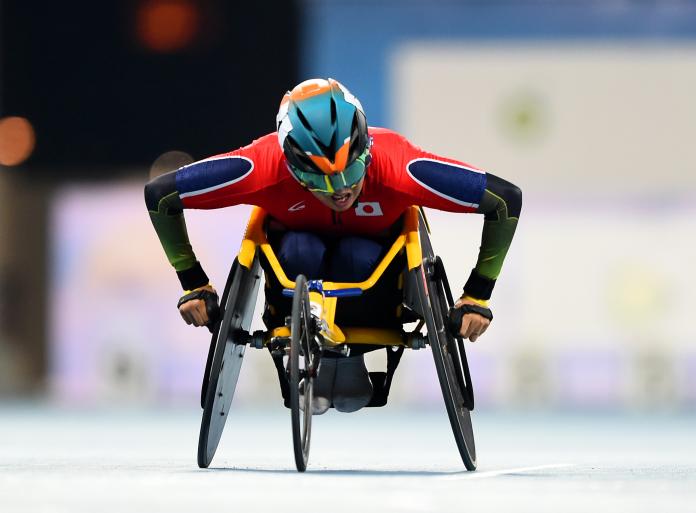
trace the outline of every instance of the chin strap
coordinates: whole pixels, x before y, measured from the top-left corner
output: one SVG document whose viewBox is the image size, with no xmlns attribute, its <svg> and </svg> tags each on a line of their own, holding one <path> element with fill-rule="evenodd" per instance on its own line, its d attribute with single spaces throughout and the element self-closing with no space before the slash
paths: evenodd
<svg viewBox="0 0 696 513">
<path fill-rule="evenodd" d="M 456 308 L 454 307 L 450 308 L 448 316 L 448 327 L 450 331 L 454 336 L 458 336 L 461 327 L 463 316 L 469 313 L 475 313 L 482 316 L 490 321 L 493 321 L 493 315 L 490 308 L 477 305 L 465 304 Z"/>
</svg>

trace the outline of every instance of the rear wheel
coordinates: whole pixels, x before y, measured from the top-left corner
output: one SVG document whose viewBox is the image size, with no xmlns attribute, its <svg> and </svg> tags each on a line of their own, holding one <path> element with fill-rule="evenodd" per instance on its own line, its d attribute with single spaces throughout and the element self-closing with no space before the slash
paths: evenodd
<svg viewBox="0 0 696 513">
<path fill-rule="evenodd" d="M 224 308 L 227 302 L 228 294 L 239 265 L 237 259 L 235 259 L 228 276 L 220 303 L 221 307 L 221 317 L 218 321 L 215 327 L 211 338 L 201 389 L 201 395 L 200 399 L 201 403 L 201 408 L 205 408 L 205 403 L 210 376 L 210 372 L 221 325 L 223 320 Z"/>
<path fill-rule="evenodd" d="M 244 332 L 249 330 L 261 276 L 258 259 L 255 259 L 250 270 L 236 263 L 228 294 L 223 306 L 223 313 L 215 341 L 215 346 L 210 364 L 210 369 L 204 377 L 205 398 L 198 445 L 198 466 L 206 469 L 210 464 L 216 452 L 228 415 L 236 387 L 246 346 L 246 337 Z"/>
<path fill-rule="evenodd" d="M 422 215 L 419 222 L 419 232 L 423 258 L 422 271 L 418 280 L 418 295 L 420 299 L 421 314 L 426 324 L 428 340 L 432 350 L 434 361 L 446 408 L 455 440 L 462 460 L 468 471 L 476 470 L 476 452 L 470 411 L 474 408 L 474 397 L 463 340 L 452 335 L 448 330 L 447 323 L 449 309 L 454 303 L 442 261 L 435 256 L 430 241 L 425 219 Z"/>
<path fill-rule="evenodd" d="M 429 292 L 434 320 L 434 336 L 430 336 L 431 328 L 428 328 L 430 342 L 447 412 L 460 455 L 467 470 L 472 471 L 476 469 L 476 454 L 475 443 L 470 411 L 473 407 L 473 395 L 464 348 L 463 340 L 459 337 L 452 336 L 447 328 L 447 316 L 449 309 L 453 304 L 452 299 L 447 297 L 445 283 L 446 277 L 439 276 L 438 267 L 442 268 L 441 264 L 438 259 L 432 271 L 434 275 L 428 282 Z"/>
<path fill-rule="evenodd" d="M 296 467 L 299 472 L 305 471 L 307 466 L 309 454 L 311 433 L 313 386 L 319 359 L 313 340 L 313 333 L 307 279 L 300 274 L 296 280 L 296 285 L 293 298 L 291 317 L 291 329 L 290 352 L 288 365 L 290 388 L 290 398 L 293 444 Z"/>
</svg>

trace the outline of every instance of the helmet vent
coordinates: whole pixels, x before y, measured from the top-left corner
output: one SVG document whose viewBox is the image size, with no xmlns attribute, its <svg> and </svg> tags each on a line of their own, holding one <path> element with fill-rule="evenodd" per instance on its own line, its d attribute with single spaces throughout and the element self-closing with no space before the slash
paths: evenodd
<svg viewBox="0 0 696 513">
<path fill-rule="evenodd" d="M 305 129 L 313 133 L 315 133 L 314 132 L 311 126 L 306 118 L 302 112 L 298 107 L 296 111 L 298 117 L 303 125 Z"/>
<path fill-rule="evenodd" d="M 364 144 L 361 144 L 361 136 L 359 116 L 358 111 L 354 115 L 352 124 L 349 150 L 348 163 L 352 163 L 356 159 L 357 159 L 364 150 Z"/>
<path fill-rule="evenodd" d="M 335 126 L 337 119 L 337 112 L 336 103 L 333 97 L 332 97 L 330 101 L 330 105 L 331 121 L 332 126 Z"/>
<path fill-rule="evenodd" d="M 336 149 L 336 132 L 335 127 L 329 145 L 325 145 L 312 127 L 307 119 L 299 107 L 296 111 L 298 117 L 304 127 L 311 135 L 312 139 L 319 149 L 322 156 L 326 156 L 329 160 L 333 162 Z M 335 106 L 332 98 L 331 104 L 332 106 L 332 113 L 334 113 Z"/>
<path fill-rule="evenodd" d="M 316 165 L 302 150 L 297 144 L 292 137 L 288 136 L 285 143 L 286 151 L 286 156 L 288 156 L 291 164 L 301 169 L 321 174 L 322 172 Z M 290 149 L 289 156 L 286 149 Z"/>
<path fill-rule="evenodd" d="M 322 155 L 327 157 L 331 162 L 335 162 L 336 135 L 336 131 L 334 129 L 332 136 L 332 138 L 329 145 L 324 145 L 322 141 L 318 138 L 314 132 L 312 133 L 314 141 L 321 151 Z"/>
</svg>

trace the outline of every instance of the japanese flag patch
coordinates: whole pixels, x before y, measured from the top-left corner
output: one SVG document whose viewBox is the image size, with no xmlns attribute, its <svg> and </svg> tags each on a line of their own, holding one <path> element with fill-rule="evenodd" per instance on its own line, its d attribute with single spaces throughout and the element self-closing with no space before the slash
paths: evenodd
<svg viewBox="0 0 696 513">
<path fill-rule="evenodd" d="M 382 216 L 383 214 L 381 207 L 379 202 L 359 202 L 355 209 L 356 215 L 357 216 L 371 217 L 374 216 Z"/>
</svg>

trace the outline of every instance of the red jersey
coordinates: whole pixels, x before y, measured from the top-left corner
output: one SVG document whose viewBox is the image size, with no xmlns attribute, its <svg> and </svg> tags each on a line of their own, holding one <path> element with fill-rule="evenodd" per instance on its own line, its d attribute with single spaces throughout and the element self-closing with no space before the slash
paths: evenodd
<svg viewBox="0 0 696 513">
<path fill-rule="evenodd" d="M 179 169 L 176 174 L 176 187 L 185 208 L 210 209 L 246 204 L 260 206 L 289 229 L 331 234 L 377 235 L 392 226 L 409 206 L 416 205 L 452 212 L 475 212 L 486 188 L 486 173 L 471 165 L 425 152 L 394 131 L 381 128 L 370 128 L 369 133 L 372 138 L 371 161 L 367 169 L 362 191 L 352 208 L 344 212 L 336 212 L 321 203 L 306 189 L 291 174 L 275 133 L 268 134 L 237 150 L 205 159 Z"/>
</svg>

